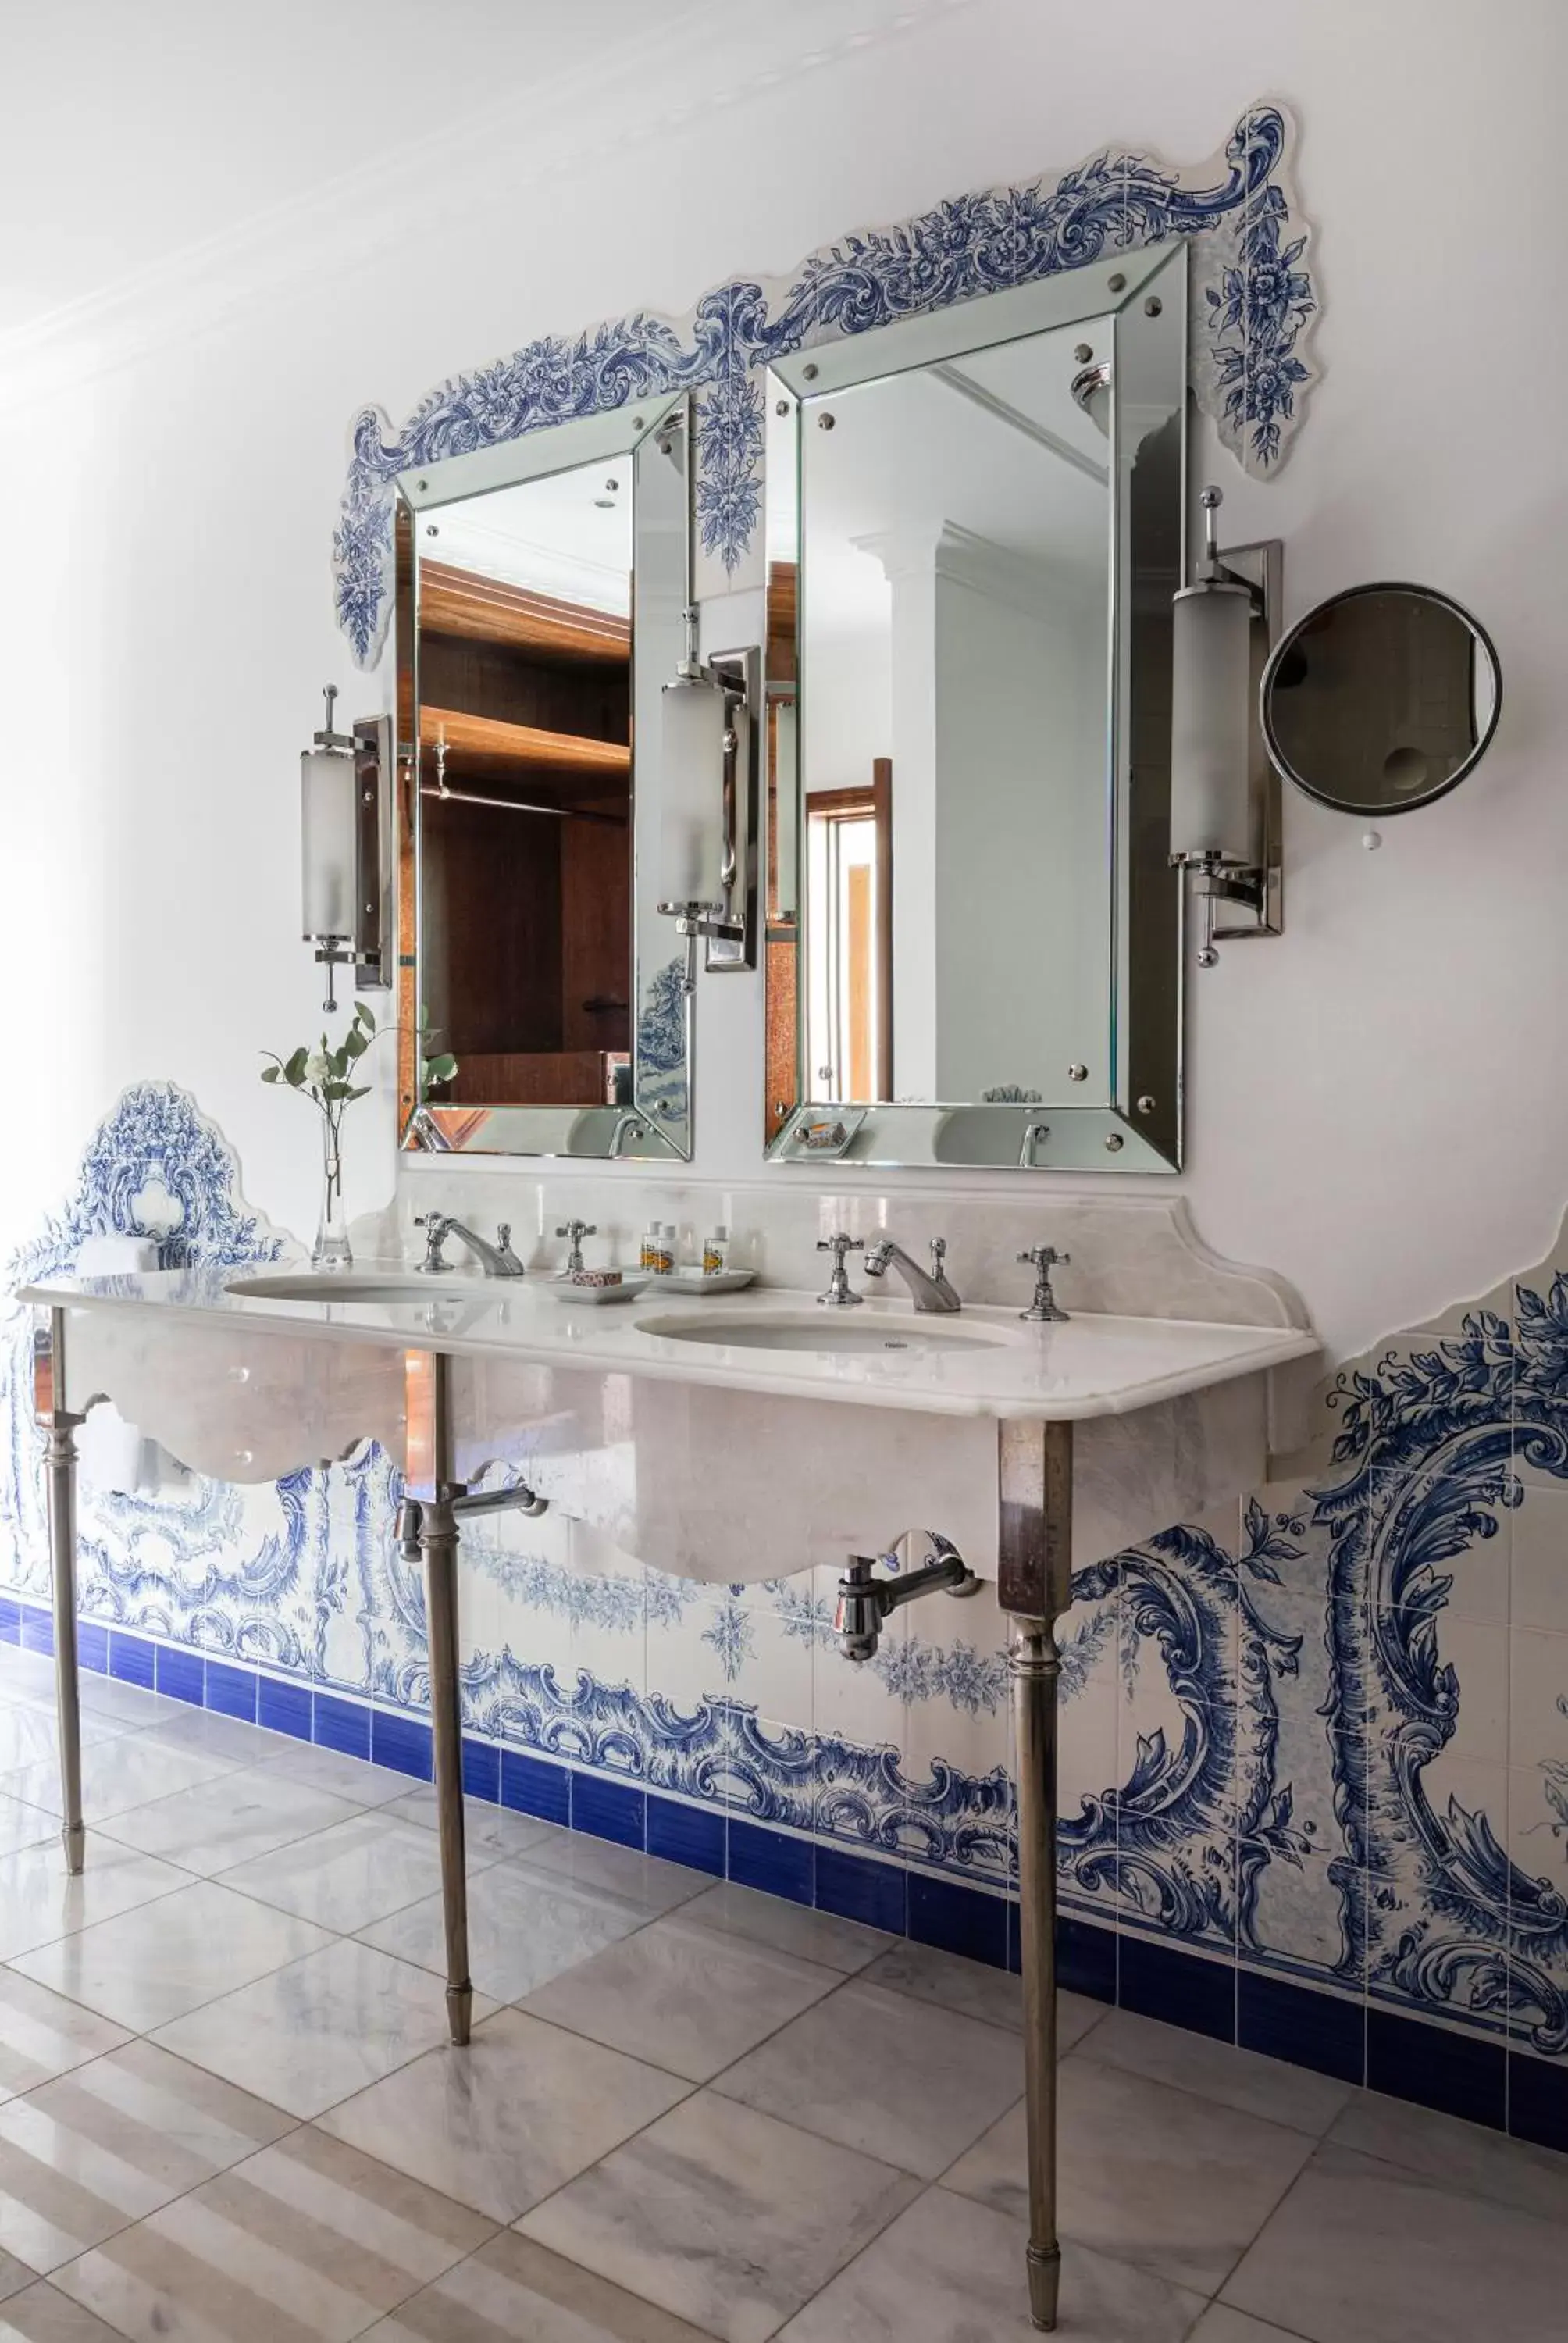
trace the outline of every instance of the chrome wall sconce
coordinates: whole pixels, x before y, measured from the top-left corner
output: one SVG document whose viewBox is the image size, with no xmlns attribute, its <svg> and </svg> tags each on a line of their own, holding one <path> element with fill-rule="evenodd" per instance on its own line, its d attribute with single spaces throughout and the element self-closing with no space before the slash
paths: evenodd
<svg viewBox="0 0 1568 2343">
<path fill-rule="evenodd" d="M 1203 911 L 1198 964 L 1213 967 L 1219 942 L 1281 933 L 1282 929 L 1282 812 L 1280 778 L 1266 750 L 1258 714 L 1261 682 L 1280 628 L 1283 543 L 1275 538 L 1220 550 L 1215 520 L 1222 492 L 1211 486 L 1202 491 L 1206 538 L 1196 581 L 1174 597 L 1172 639 L 1171 863 L 1191 875 Z"/>
<path fill-rule="evenodd" d="M 313 747 L 301 753 L 302 933 L 327 970 L 326 1011 L 336 1011 L 335 977 L 338 965 L 353 965 L 355 990 L 387 989 L 392 979 L 384 963 L 384 940 L 393 932 L 390 904 L 391 722 L 387 718 L 359 719 L 347 734 L 335 729 L 336 686 L 326 687 L 326 725 L 313 735 Z"/>
</svg>

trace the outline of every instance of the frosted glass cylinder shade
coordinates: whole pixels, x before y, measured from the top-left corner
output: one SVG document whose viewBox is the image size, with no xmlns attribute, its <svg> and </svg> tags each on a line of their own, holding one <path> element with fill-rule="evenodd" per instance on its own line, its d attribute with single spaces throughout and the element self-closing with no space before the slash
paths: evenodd
<svg viewBox="0 0 1568 2343">
<path fill-rule="evenodd" d="M 1251 595 L 1244 588 L 1212 584 L 1178 594 L 1173 605 L 1171 854 L 1178 857 L 1215 854 L 1240 865 L 1257 861 L 1250 789 Z"/>
<path fill-rule="evenodd" d="M 355 910 L 357 886 L 357 776 L 352 755 L 317 749 L 301 753 L 302 822 L 302 930 L 305 939 L 350 938 L 356 933 Z"/>
<path fill-rule="evenodd" d="M 662 692 L 658 892 L 660 901 L 718 903 L 722 900 L 723 739 L 726 727 L 725 695 L 719 688 L 700 683 L 674 682 Z"/>
</svg>

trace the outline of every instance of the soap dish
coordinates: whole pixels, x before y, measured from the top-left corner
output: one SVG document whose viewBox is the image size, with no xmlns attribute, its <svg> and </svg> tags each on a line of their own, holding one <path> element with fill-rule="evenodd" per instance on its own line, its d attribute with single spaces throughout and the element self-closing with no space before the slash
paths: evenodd
<svg viewBox="0 0 1568 2343">
<path fill-rule="evenodd" d="M 647 1281 L 661 1291 L 684 1292 L 695 1296 L 741 1291 L 754 1281 L 756 1272 L 749 1269 L 731 1269 L 706 1275 L 699 1266 L 686 1266 L 665 1272 L 653 1272 Z"/>
<path fill-rule="evenodd" d="M 643 1275 L 623 1277 L 619 1283 L 613 1285 L 576 1284 L 569 1277 L 558 1277 L 552 1283 L 551 1290 L 558 1300 L 589 1306 L 600 1306 L 631 1300 L 643 1292 L 650 1281 Z"/>
</svg>

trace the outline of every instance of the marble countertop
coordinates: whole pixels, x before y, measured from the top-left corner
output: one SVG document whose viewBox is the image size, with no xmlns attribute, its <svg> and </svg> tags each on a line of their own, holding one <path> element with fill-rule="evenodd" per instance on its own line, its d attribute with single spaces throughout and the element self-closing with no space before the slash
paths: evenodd
<svg viewBox="0 0 1568 2343">
<path fill-rule="evenodd" d="M 367 1289 L 412 1274 L 407 1262 L 359 1262 L 316 1300 L 232 1291 L 243 1280 L 278 1281 L 305 1274 L 303 1263 L 47 1281 L 21 1289 L 19 1300 L 45 1306 L 136 1314 L 168 1332 L 180 1321 L 249 1333 L 518 1362 L 954 1417 L 1062 1420 L 1119 1415 L 1314 1354 L 1317 1338 L 1303 1330 L 1085 1312 L 1060 1324 L 1027 1324 L 1014 1310 L 968 1306 L 956 1317 L 918 1317 L 905 1297 L 879 1294 L 849 1312 L 821 1311 L 811 1293 L 759 1285 L 737 1293 L 687 1302 L 650 1288 L 636 1298 L 597 1307 L 562 1303 L 558 1279 L 542 1274 L 504 1282 L 455 1271 L 405 1298 L 372 1299 Z M 845 1353 L 693 1341 L 657 1328 L 731 1320 L 739 1329 L 772 1320 L 808 1342 L 818 1325 L 829 1341 L 846 1321 L 887 1346 Z M 948 1347 L 921 1350 L 925 1334 Z"/>
</svg>

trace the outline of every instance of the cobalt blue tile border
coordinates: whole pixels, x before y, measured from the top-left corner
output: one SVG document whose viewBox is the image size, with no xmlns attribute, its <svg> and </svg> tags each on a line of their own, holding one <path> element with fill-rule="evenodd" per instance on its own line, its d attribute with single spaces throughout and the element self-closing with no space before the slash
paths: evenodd
<svg viewBox="0 0 1568 2343">
<path fill-rule="evenodd" d="M 375 1764 L 427 1783 L 433 1779 L 433 1753 L 431 1729 L 427 1725 L 397 1712 L 377 1707 L 370 1712 L 370 1757 Z"/>
<path fill-rule="evenodd" d="M 257 1718 L 258 1680 L 255 1671 L 244 1669 L 209 1658 L 206 1668 L 206 1704 L 208 1708 L 242 1721 L 255 1724 Z"/>
<path fill-rule="evenodd" d="M 500 1750 L 498 1745 L 464 1736 L 461 1746 L 463 1783 L 466 1795 L 487 1803 L 500 1804 Z"/>
<path fill-rule="evenodd" d="M 648 1854 L 724 1878 L 727 1875 L 728 1836 L 726 1817 L 709 1809 L 673 1799 L 650 1795 L 647 1810 Z"/>
<path fill-rule="evenodd" d="M 1237 1971 L 1233 1961 L 1207 1961 L 1127 1931 L 1121 1935 L 1118 1970 L 1118 2003 L 1123 2007 L 1233 2045 L 1237 2038 Z"/>
<path fill-rule="evenodd" d="M 317 1691 L 313 1697 L 313 1739 L 317 1745 L 335 1750 L 340 1754 L 368 1760 L 371 1753 L 371 1711 L 350 1701 Z"/>
<path fill-rule="evenodd" d="M 1366 2081 L 1366 2005 L 1302 1987 L 1243 1966 L 1239 1972 L 1237 1993 L 1237 2039 L 1241 2046 L 1312 2069 L 1361 2087 Z"/>
<path fill-rule="evenodd" d="M 647 1794 L 642 1789 L 573 1769 L 570 1779 L 570 1827 L 641 1851 L 647 1845 Z"/>
<path fill-rule="evenodd" d="M 729 1818 L 727 1875 L 732 1881 L 810 1907 L 816 1900 L 818 1850 L 809 1839 L 795 1836 L 736 1817 Z"/>
<path fill-rule="evenodd" d="M 1568 2075 L 1556 2066 L 1524 2052 L 1511 2053 L 1508 2069 L 1508 2130 L 1513 2136 L 1549 2148 L 1568 2152 Z"/>
<path fill-rule="evenodd" d="M 831 1846 L 820 1845 L 816 1850 L 816 1908 L 900 1936 L 907 1934 L 908 1874 L 901 1868 L 846 1853 Z"/>
<path fill-rule="evenodd" d="M 313 1701 L 310 1690 L 284 1680 L 261 1674 L 257 1685 L 257 1723 L 263 1727 L 307 1742 L 313 1741 Z"/>
<path fill-rule="evenodd" d="M 1058 1977 L 1062 1986 L 1471 2120 L 1549 2147 L 1568 2152 L 1568 2067 L 1461 2033 L 1233 1966 L 1065 1914 L 1058 1921 Z M 467 1735 L 463 1765 L 468 1795 L 735 1881 L 997 1966 L 1020 1966 L 1017 1900 L 824 1844 Z M 430 1779 L 430 1730 L 427 1722 L 158 1643 L 147 1637 L 84 1621 L 77 1629 L 82 1664 L 145 1688 L 156 1688 L 316 1745 Z M 0 1641 L 50 1654 L 53 1619 L 46 1607 L 0 1596 Z"/>
<path fill-rule="evenodd" d="M 916 1941 L 1000 1967 L 1007 1966 L 1010 1902 L 998 1895 L 988 1895 L 946 1880 L 911 1872 L 908 1888 L 908 1935 Z"/>
<path fill-rule="evenodd" d="M 502 1748 L 500 1768 L 500 1803 L 507 1807 L 564 1826 L 570 1826 L 570 1775 L 566 1765 Z"/>
<path fill-rule="evenodd" d="M 1508 2054 L 1503 2046 L 1374 2007 L 1369 2009 L 1367 2022 L 1367 2083 L 1371 2088 L 1500 2130 L 1506 2128 Z"/>
</svg>

